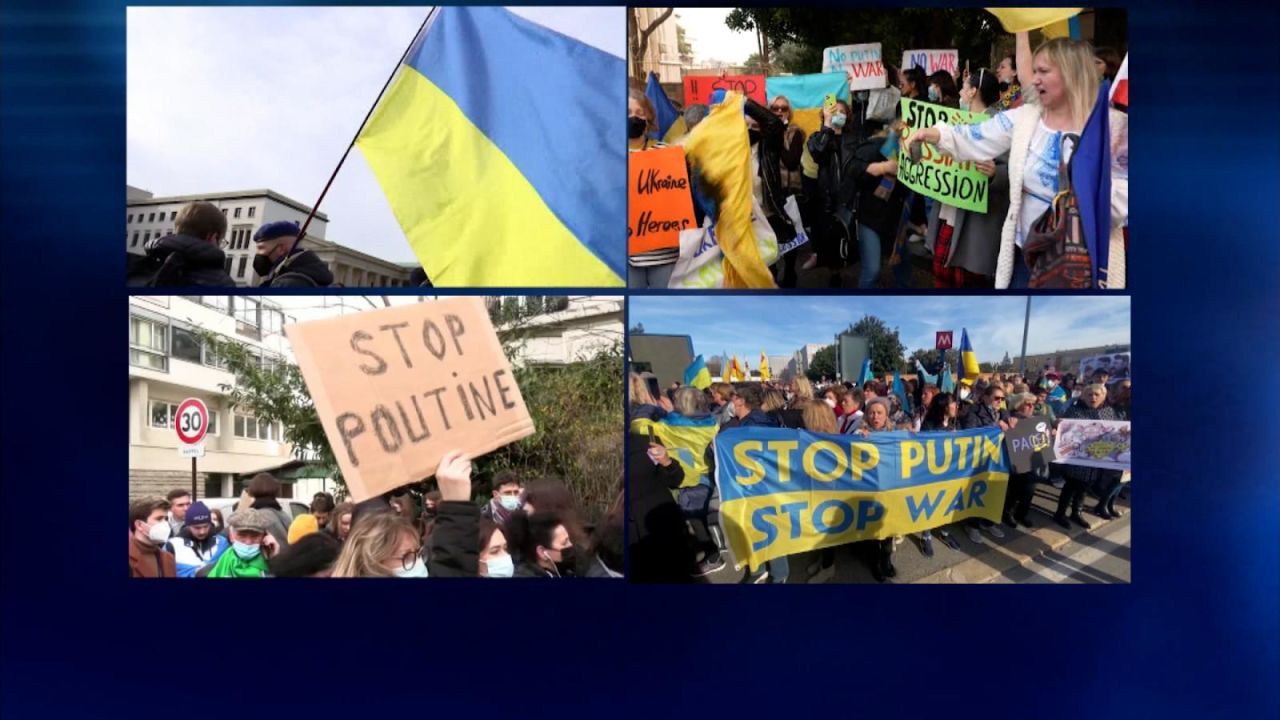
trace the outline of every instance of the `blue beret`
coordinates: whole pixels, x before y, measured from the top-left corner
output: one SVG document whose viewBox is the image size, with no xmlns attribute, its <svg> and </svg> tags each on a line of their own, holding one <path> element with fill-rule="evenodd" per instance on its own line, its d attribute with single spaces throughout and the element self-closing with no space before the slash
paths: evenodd
<svg viewBox="0 0 1280 720">
<path fill-rule="evenodd" d="M 292 237 L 297 236 L 300 232 L 300 227 L 298 223 L 290 221 L 275 221 L 261 226 L 256 232 L 254 236 L 254 242 L 262 242 L 276 239 L 284 237 Z"/>
</svg>

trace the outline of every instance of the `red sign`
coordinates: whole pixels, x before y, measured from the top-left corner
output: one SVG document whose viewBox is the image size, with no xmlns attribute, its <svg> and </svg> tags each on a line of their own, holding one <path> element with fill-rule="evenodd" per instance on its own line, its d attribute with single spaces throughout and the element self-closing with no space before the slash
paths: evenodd
<svg viewBox="0 0 1280 720">
<path fill-rule="evenodd" d="M 196 398 L 188 398 L 179 405 L 174 420 L 174 424 L 178 437 L 182 443 L 190 445 L 196 444 L 202 441 L 208 429 L 208 413 L 207 408 L 203 402 Z"/>
<path fill-rule="evenodd" d="M 709 105 L 713 91 L 720 89 L 738 92 L 763 105 L 767 104 L 764 75 L 736 75 L 708 76 L 687 76 L 683 78 L 685 107 L 694 104 Z"/>
<path fill-rule="evenodd" d="M 941 350 L 947 350 L 952 348 L 953 344 L 953 331 L 938 331 L 936 334 L 936 349 Z"/>
</svg>

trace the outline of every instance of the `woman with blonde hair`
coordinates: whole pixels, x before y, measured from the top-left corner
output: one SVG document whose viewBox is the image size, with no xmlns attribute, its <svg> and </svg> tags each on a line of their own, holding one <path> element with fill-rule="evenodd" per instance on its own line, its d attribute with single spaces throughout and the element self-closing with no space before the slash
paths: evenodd
<svg viewBox="0 0 1280 720">
<path fill-rule="evenodd" d="M 942 153 L 961 161 L 987 161 L 1009 152 L 1010 203 L 1001 232 L 996 271 L 995 288 L 1028 288 L 1031 273 L 1021 251 L 1035 221 L 1050 208 L 1058 189 L 1059 165 L 1071 158 L 1063 156 L 1063 135 L 1081 133 L 1098 97 L 1099 81 L 1092 48 L 1088 43 L 1058 37 L 1041 45 L 1033 56 L 1033 86 L 1025 104 L 972 126 L 951 126 L 944 123 L 914 131 L 907 141 L 908 147 L 920 143 L 935 144 Z M 1128 203 L 1127 169 L 1112 158 L 1111 232 L 1108 244 L 1099 238 L 1100 252 L 1109 253 L 1107 288 L 1123 289 L 1125 280 L 1125 259 L 1122 227 L 1127 223 Z M 1121 125 L 1115 124 L 1111 141 L 1114 148 Z M 1077 188 L 1080 193 L 1088 192 L 1089 188 Z"/>
<path fill-rule="evenodd" d="M 814 402 L 807 402 L 803 408 L 803 421 L 805 429 L 816 433 L 835 434 L 837 431 L 834 410 L 824 403 Z"/>
<path fill-rule="evenodd" d="M 814 400 L 814 390 L 810 381 L 805 376 L 798 376 L 793 382 L 793 391 L 794 395 L 791 402 L 797 406 L 803 402 Z"/>
<path fill-rule="evenodd" d="M 399 515 L 383 512 L 363 518 L 352 530 L 333 568 L 332 577 L 428 577 L 427 567 L 420 556 L 421 546 L 418 533 L 410 521 Z"/>
</svg>

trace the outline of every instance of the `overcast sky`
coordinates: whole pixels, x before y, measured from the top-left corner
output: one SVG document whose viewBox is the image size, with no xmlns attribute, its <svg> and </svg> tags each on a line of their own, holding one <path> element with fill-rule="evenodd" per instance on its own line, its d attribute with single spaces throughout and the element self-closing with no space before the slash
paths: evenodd
<svg viewBox="0 0 1280 720">
<path fill-rule="evenodd" d="M 981 362 L 999 362 L 1006 351 L 1014 359 L 1020 354 L 1026 297 L 966 296 L 849 297 L 772 295 L 743 296 L 669 295 L 632 297 L 629 302 L 629 327 L 642 323 L 646 333 L 691 335 L 695 353 L 708 358 L 725 352 L 748 358 L 754 366 L 762 350 L 769 355 L 790 355 L 807 343 L 832 344 L 836 334 L 868 314 L 879 317 L 891 327 L 897 327 L 908 354 L 918 348 L 934 348 L 936 330 L 953 330 L 955 347 L 959 348 L 962 327 L 968 329 L 970 343 Z M 1028 354 L 1130 342 L 1130 306 L 1129 297 L 1032 297 Z"/>
<path fill-rule="evenodd" d="M 695 63 L 701 63 L 712 59 L 723 61 L 729 64 L 741 64 L 753 53 L 757 52 L 756 36 L 754 32 L 734 32 L 725 25 L 725 18 L 733 8 L 678 8 L 675 12 L 679 25 L 685 29 L 686 39 L 692 47 Z"/>
<path fill-rule="evenodd" d="M 268 188 L 309 206 L 314 202 L 384 82 L 429 10 L 425 7 L 218 7 L 132 8 L 127 9 L 127 183 L 162 196 Z M 413 254 L 361 152 L 353 148 L 320 209 L 330 217 L 326 238 L 394 262 L 414 262 Z M 621 57 L 625 51 L 625 19 L 623 7 L 593 8 L 530 7 L 512 11 Z"/>
</svg>

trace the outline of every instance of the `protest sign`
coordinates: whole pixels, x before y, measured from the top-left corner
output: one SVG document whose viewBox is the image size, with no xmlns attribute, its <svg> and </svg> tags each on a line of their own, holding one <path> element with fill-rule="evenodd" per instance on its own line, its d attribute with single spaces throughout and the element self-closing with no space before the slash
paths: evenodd
<svg viewBox="0 0 1280 720">
<path fill-rule="evenodd" d="M 628 253 L 632 255 L 658 249 L 678 247 L 680 231 L 696 228 L 696 224 L 684 152 L 679 146 L 628 153 L 629 191 Z"/>
<path fill-rule="evenodd" d="M 822 73 L 845 72 L 848 77 L 850 91 L 882 88 L 886 86 L 886 77 L 882 59 L 881 44 L 877 42 L 834 46 L 823 49 Z"/>
<path fill-rule="evenodd" d="M 754 568 L 769 559 L 861 540 L 878 539 L 924 531 L 969 517 L 1000 521 L 1008 480 L 1008 466 L 999 428 L 982 428 L 950 433 L 883 432 L 867 436 L 831 435 L 781 428 L 741 427 L 723 430 L 715 441 L 716 477 L 721 499 L 719 513 L 734 556 Z"/>
<path fill-rule="evenodd" d="M 764 75 L 728 75 L 718 76 L 708 75 L 702 76 L 690 75 L 683 78 L 684 92 L 684 107 L 694 104 L 709 105 L 714 91 L 721 89 L 740 93 L 763 105 L 767 103 L 766 96 L 766 81 Z"/>
<path fill-rule="evenodd" d="M 1028 473 L 1036 469 L 1046 468 L 1055 459 L 1050 432 L 1052 424 L 1048 417 L 1040 416 L 1032 416 L 1027 418 L 1019 418 L 1015 426 L 1005 434 L 1005 442 L 1012 472 L 1019 473 Z"/>
<path fill-rule="evenodd" d="M 928 76 L 940 70 L 948 72 L 958 81 L 961 77 L 958 60 L 958 51 L 954 49 L 917 49 L 904 51 L 901 67 L 904 71 L 913 67 L 920 67 Z"/>
<path fill-rule="evenodd" d="M 717 231 L 708 218 L 704 227 L 681 232 L 679 240 L 680 252 L 667 287 L 677 289 L 704 289 L 724 287 L 725 276 L 724 267 L 724 254 L 716 238 Z M 773 264 L 779 256 L 779 249 L 776 235 L 767 221 L 759 203 L 752 197 L 751 227 L 760 259 L 766 267 Z"/>
<path fill-rule="evenodd" d="M 920 162 L 911 161 L 906 141 L 913 130 L 931 127 L 940 121 L 952 125 L 977 123 L 987 119 L 985 115 L 942 106 L 903 97 L 901 101 L 903 121 L 900 140 L 898 179 L 915 191 L 958 208 L 984 213 L 988 210 L 989 178 L 977 170 L 972 162 L 959 162 L 928 144 L 923 144 Z"/>
<path fill-rule="evenodd" d="M 1064 419 L 1059 423 L 1054 451 L 1058 463 L 1119 470 L 1130 470 L 1130 423 L 1126 421 Z"/>
<path fill-rule="evenodd" d="M 1096 370 L 1104 370 L 1109 373 L 1110 381 L 1125 380 L 1131 379 L 1130 374 L 1130 362 L 1131 358 L 1129 352 L 1123 352 L 1089 357 L 1081 360 L 1078 379 L 1083 382 L 1089 382 Z"/>
<path fill-rule="evenodd" d="M 357 502 L 433 475 L 442 456 L 457 449 L 474 458 L 534 433 L 535 429 L 480 296 L 464 297 L 370 311 L 286 326 L 285 330 L 352 499 Z"/>
</svg>

